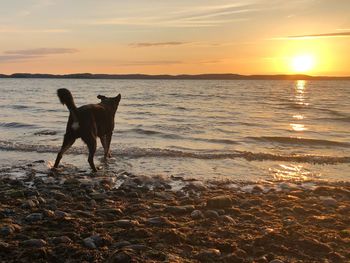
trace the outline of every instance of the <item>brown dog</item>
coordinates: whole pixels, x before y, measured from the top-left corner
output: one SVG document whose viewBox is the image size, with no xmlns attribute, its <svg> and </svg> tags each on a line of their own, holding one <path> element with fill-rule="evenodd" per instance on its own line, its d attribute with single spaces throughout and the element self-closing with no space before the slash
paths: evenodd
<svg viewBox="0 0 350 263">
<path fill-rule="evenodd" d="M 110 146 L 114 125 L 115 114 L 118 108 L 121 99 L 121 95 L 114 97 L 107 97 L 100 95 L 96 97 L 102 101 L 97 104 L 89 104 L 77 108 L 74 102 L 71 92 L 66 89 L 58 89 L 57 94 L 62 104 L 66 105 L 70 112 L 65 135 L 64 136 L 64 140 L 60 151 L 57 156 L 54 166 L 54 168 L 57 168 L 63 155 L 73 144 L 77 138 L 81 138 L 87 145 L 89 150 L 89 154 L 88 161 L 92 170 L 96 172 L 97 170 L 94 164 L 93 158 L 96 150 L 96 138 L 99 137 L 104 149 L 104 154 L 105 158 L 110 157 Z"/>
</svg>

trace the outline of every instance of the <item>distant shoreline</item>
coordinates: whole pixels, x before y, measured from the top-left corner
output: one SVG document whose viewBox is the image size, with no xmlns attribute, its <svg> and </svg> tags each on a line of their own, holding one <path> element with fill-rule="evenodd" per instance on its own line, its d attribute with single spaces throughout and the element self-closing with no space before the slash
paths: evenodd
<svg viewBox="0 0 350 263">
<path fill-rule="evenodd" d="M 230 74 L 232 73 L 224 74 L 202 74 L 190 75 L 186 74 L 176 75 L 158 75 L 136 74 L 94 74 L 88 73 L 66 74 L 58 75 L 60 74 L 47 74 L 17 73 L 7 75 L 5 74 L 0 74 L 0 78 L 31 78 L 54 79 L 150 79 L 155 80 L 159 79 L 168 80 L 350 80 L 350 76 L 339 77 L 331 76 L 312 76 L 300 74 L 286 75 L 287 74 L 271 75 L 250 75 Z"/>
</svg>

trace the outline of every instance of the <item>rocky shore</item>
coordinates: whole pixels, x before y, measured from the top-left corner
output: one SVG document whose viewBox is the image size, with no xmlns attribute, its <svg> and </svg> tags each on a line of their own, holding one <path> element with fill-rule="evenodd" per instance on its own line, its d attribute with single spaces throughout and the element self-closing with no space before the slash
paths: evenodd
<svg viewBox="0 0 350 263">
<path fill-rule="evenodd" d="M 28 165 L 5 168 L 0 171 L 0 262 L 255 262 L 259 263 L 304 262 L 350 262 L 350 183 L 304 182 L 295 183 L 279 182 L 264 182 L 256 183 L 221 181 L 212 181 L 204 182 L 178 177 L 171 178 L 135 176 L 126 171 L 89 173 L 69 167 L 56 172 L 45 170 L 43 160 Z"/>
</svg>

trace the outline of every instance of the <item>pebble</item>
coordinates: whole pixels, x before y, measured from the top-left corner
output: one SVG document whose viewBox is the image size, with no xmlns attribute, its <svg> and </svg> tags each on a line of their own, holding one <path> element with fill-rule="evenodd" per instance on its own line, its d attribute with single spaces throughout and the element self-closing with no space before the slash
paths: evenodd
<svg viewBox="0 0 350 263">
<path fill-rule="evenodd" d="M 204 212 L 204 215 L 208 218 L 219 218 L 219 216 L 218 212 L 217 212 L 213 210 L 208 210 Z"/>
<path fill-rule="evenodd" d="M 28 214 L 30 215 L 26 216 L 25 220 L 30 222 L 34 222 L 41 221 L 43 218 L 43 214 L 41 213 L 31 213 L 33 214 Z"/>
<path fill-rule="evenodd" d="M 100 201 L 108 199 L 109 197 L 107 194 L 103 193 L 92 193 L 91 196 L 91 198 L 97 201 Z"/>
<path fill-rule="evenodd" d="M 211 261 L 218 261 L 221 255 L 221 254 L 220 250 L 212 248 L 210 248 L 205 251 L 201 252 L 196 255 L 196 258 L 200 261 L 206 262 Z"/>
<path fill-rule="evenodd" d="M 220 219 L 222 219 L 222 221 L 232 224 L 236 224 L 236 221 L 230 216 L 226 215 L 222 215 L 221 217 L 220 215 Z"/>
<path fill-rule="evenodd" d="M 167 206 L 164 211 L 167 212 L 175 214 L 185 214 L 194 210 L 195 209 L 193 205 L 188 205 L 186 206 Z"/>
<path fill-rule="evenodd" d="M 124 219 L 120 219 L 122 220 L 118 220 L 114 223 L 119 227 L 124 227 L 126 228 L 135 226 L 139 225 L 139 222 L 136 220 Z"/>
<path fill-rule="evenodd" d="M 338 205 L 338 203 L 334 198 L 330 197 L 322 197 L 321 199 L 324 206 L 333 207 L 337 207 Z"/>
<path fill-rule="evenodd" d="M 8 225 L 4 225 L 0 230 L 0 234 L 3 236 L 8 236 L 12 234 L 17 231 L 20 231 L 21 230 L 21 226 L 20 226 L 16 224 L 10 224 Z"/>
<path fill-rule="evenodd" d="M 132 257 L 128 251 L 122 251 L 116 250 L 118 251 L 113 252 L 111 256 L 108 258 L 107 263 L 131 263 L 132 261 Z"/>
<path fill-rule="evenodd" d="M 193 212 L 192 210 L 191 217 L 194 219 L 200 219 L 204 218 L 204 214 L 199 210 L 194 210 Z"/>
<path fill-rule="evenodd" d="M 32 200 L 28 200 L 24 202 L 21 207 L 25 209 L 32 208 L 36 207 L 36 203 Z"/>
<path fill-rule="evenodd" d="M 65 236 L 62 236 L 58 237 L 54 237 L 52 240 L 53 243 L 56 244 L 71 244 L 72 242 L 72 241 L 69 237 Z"/>
<path fill-rule="evenodd" d="M 232 205 L 232 201 L 231 197 L 227 195 L 222 195 L 224 196 L 217 196 L 212 198 L 208 200 L 207 201 L 207 207 L 216 209 L 227 208 L 231 207 Z"/>
<path fill-rule="evenodd" d="M 33 247 L 40 248 L 46 246 L 47 242 L 45 240 L 41 239 L 31 239 L 29 240 L 24 241 L 21 243 L 25 246 L 29 247 Z"/>
<path fill-rule="evenodd" d="M 275 259 L 269 262 L 270 263 L 284 263 L 284 262 L 278 259 Z"/>
<path fill-rule="evenodd" d="M 56 210 L 54 213 L 54 216 L 59 219 L 67 218 L 70 217 L 70 214 L 60 210 Z"/>
<path fill-rule="evenodd" d="M 95 244 L 93 239 L 90 237 L 86 238 L 83 240 L 84 245 L 89 248 L 91 249 L 95 249 L 97 248 Z"/>
<path fill-rule="evenodd" d="M 174 227 L 175 225 L 171 221 L 170 222 L 168 218 L 164 217 L 152 217 L 154 218 L 150 218 L 146 220 L 146 223 L 151 225 L 158 226 L 165 226 Z"/>
<path fill-rule="evenodd" d="M 128 241 L 120 241 L 116 243 L 113 245 L 113 248 L 119 249 L 120 248 L 131 245 L 132 244 Z"/>
</svg>

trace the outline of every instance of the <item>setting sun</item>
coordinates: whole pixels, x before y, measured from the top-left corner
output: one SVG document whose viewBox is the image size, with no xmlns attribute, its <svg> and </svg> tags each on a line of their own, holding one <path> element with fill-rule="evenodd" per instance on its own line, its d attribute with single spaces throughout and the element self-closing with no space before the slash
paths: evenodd
<svg viewBox="0 0 350 263">
<path fill-rule="evenodd" d="M 314 68 L 315 62 L 314 57 L 310 55 L 301 55 L 294 57 L 292 60 L 292 67 L 295 72 L 306 72 L 311 70 Z"/>
</svg>

